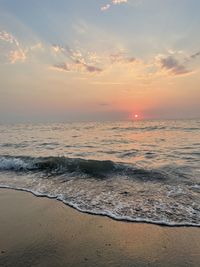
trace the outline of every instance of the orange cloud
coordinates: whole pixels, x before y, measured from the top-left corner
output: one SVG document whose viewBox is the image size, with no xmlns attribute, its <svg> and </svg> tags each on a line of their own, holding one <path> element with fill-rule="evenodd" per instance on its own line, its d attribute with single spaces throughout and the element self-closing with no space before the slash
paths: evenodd
<svg viewBox="0 0 200 267">
<path fill-rule="evenodd" d="M 26 59 L 26 55 L 27 51 L 24 50 L 21 46 L 19 42 L 12 34 L 5 31 L 0 31 L 0 40 L 7 42 L 11 44 L 13 48 L 11 50 L 8 55 L 9 62 L 13 64 L 17 62 L 17 61 L 24 62 Z"/>
<path fill-rule="evenodd" d="M 10 63 L 14 64 L 15 63 L 18 61 L 24 62 L 26 59 L 26 54 L 23 50 L 19 49 L 21 50 L 17 50 L 11 51 L 9 55 L 9 59 Z"/>
</svg>

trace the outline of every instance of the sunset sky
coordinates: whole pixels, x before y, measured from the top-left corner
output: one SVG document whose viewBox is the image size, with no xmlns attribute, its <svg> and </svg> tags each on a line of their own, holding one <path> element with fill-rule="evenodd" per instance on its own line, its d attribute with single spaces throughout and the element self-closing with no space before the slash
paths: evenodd
<svg viewBox="0 0 200 267">
<path fill-rule="evenodd" d="M 131 118 L 134 114 L 138 114 L 140 118 L 191 118 L 200 117 L 200 0 L 71 0 L 0 0 L 0 122 L 63 121 L 108 120 L 118 120 Z"/>
</svg>

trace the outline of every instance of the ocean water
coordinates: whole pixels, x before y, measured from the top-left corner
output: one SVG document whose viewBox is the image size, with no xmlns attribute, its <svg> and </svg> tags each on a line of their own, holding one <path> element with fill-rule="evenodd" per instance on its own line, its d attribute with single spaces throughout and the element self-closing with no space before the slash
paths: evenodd
<svg viewBox="0 0 200 267">
<path fill-rule="evenodd" d="M 200 120 L 167 120 L 165 121 L 139 121 L 96 123 L 31 124 L 0 125 L 0 187 L 17 189 L 29 191 L 37 195 L 55 198 L 81 211 L 108 216 L 120 220 L 149 222 L 158 224 L 200 226 Z"/>
</svg>

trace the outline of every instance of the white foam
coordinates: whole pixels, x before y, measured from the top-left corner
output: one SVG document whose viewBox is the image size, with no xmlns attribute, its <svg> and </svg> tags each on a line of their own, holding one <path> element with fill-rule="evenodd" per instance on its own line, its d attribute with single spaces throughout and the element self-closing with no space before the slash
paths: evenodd
<svg viewBox="0 0 200 267">
<path fill-rule="evenodd" d="M 86 213 L 93 215 L 106 216 L 115 220 L 120 221 L 132 222 L 145 223 L 155 224 L 160 225 L 172 227 L 181 227 L 179 226 L 186 227 L 200 227 L 200 223 L 194 223 L 184 222 L 180 223 L 174 222 L 170 222 L 163 220 L 156 220 L 145 218 L 141 218 L 139 217 L 133 218 L 129 216 L 117 215 L 107 210 L 102 211 L 90 210 L 82 208 L 81 208 L 75 203 L 66 200 L 62 194 L 55 195 L 44 193 L 43 193 L 29 189 L 19 187 L 15 187 L 3 185 L 0 184 L 0 188 L 17 190 L 22 191 L 29 192 L 38 197 L 46 197 L 52 199 L 56 199 L 73 208 L 81 212 Z"/>
<path fill-rule="evenodd" d="M 0 170 L 13 170 L 11 169 L 16 170 L 27 169 L 29 165 L 29 164 L 22 160 L 23 159 L 17 158 L 12 158 L 0 157 Z"/>
</svg>

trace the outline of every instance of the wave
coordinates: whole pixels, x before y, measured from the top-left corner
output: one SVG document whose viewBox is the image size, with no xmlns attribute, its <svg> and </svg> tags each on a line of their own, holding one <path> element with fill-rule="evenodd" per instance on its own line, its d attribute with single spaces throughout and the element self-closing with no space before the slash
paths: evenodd
<svg viewBox="0 0 200 267">
<path fill-rule="evenodd" d="M 27 142 L 24 142 L 20 143 L 8 143 L 0 144 L 0 147 L 5 148 L 17 148 L 15 149 L 20 148 L 24 148 L 28 146 L 28 143 Z"/>
<path fill-rule="evenodd" d="M 58 175 L 68 173 L 74 173 L 78 175 L 85 175 L 90 176 L 93 178 L 107 178 L 115 176 L 124 176 L 141 180 L 154 180 L 163 181 L 169 178 L 165 171 L 139 168 L 131 164 L 122 163 L 118 163 L 108 160 L 98 160 L 77 158 L 59 157 L 39 157 L 17 156 L 9 156 L 0 156 L 0 171 L 30 172 L 42 172 L 50 174 Z"/>
<path fill-rule="evenodd" d="M 123 127 L 117 126 L 111 128 L 111 130 L 126 131 L 158 131 L 162 130 L 171 131 L 199 131 L 200 129 L 200 127 L 193 127 L 175 126 L 163 125 L 147 126 L 140 126 L 140 128 L 137 124 L 136 126 Z"/>
<path fill-rule="evenodd" d="M 111 161 L 61 157 L 39 157 L 17 156 L 6 156 L 0 156 L 0 188 L 9 188 L 31 192 L 37 196 L 54 198 L 82 212 L 107 216 L 117 220 L 121 220 L 135 222 L 145 222 L 173 226 L 200 226 L 199 221 L 199 209 L 197 195 L 199 191 L 199 183 L 190 183 L 180 182 L 180 179 L 173 179 L 173 176 L 180 178 L 184 174 L 179 174 L 175 165 L 166 166 L 161 169 L 150 170 L 138 167 L 134 165 Z"/>
<path fill-rule="evenodd" d="M 149 131 L 164 130 L 169 128 L 166 126 L 162 126 L 158 125 L 160 126 L 147 126 L 141 127 L 143 126 L 139 127 L 138 126 L 122 127 L 112 127 L 111 130 L 129 131 Z"/>
<path fill-rule="evenodd" d="M 26 192 L 31 193 L 37 197 L 46 197 L 50 199 L 55 199 L 62 202 L 68 206 L 77 210 L 81 212 L 93 215 L 105 216 L 115 220 L 118 221 L 132 222 L 139 223 L 143 223 L 154 224 L 163 226 L 174 227 L 200 227 L 200 223 L 186 222 L 171 222 L 163 220 L 156 220 L 147 218 L 143 218 L 139 217 L 133 218 L 129 216 L 117 214 L 107 210 L 105 211 L 98 211 L 82 208 L 81 208 L 76 204 L 66 200 L 62 194 L 56 195 L 38 192 L 34 190 L 24 188 L 20 187 L 15 187 L 3 185 L 0 184 L 0 188 L 5 189 L 11 189 L 19 191 L 23 191 Z"/>
<path fill-rule="evenodd" d="M 79 158 L 54 157 L 38 157 L 16 156 L 18 157 L 12 156 L 0 156 L 0 170 L 19 171 L 43 171 L 55 173 L 59 174 L 67 172 L 71 173 L 76 172 L 88 174 L 102 174 L 108 172 L 114 171 L 116 165 L 111 161 L 87 160 Z"/>
</svg>

